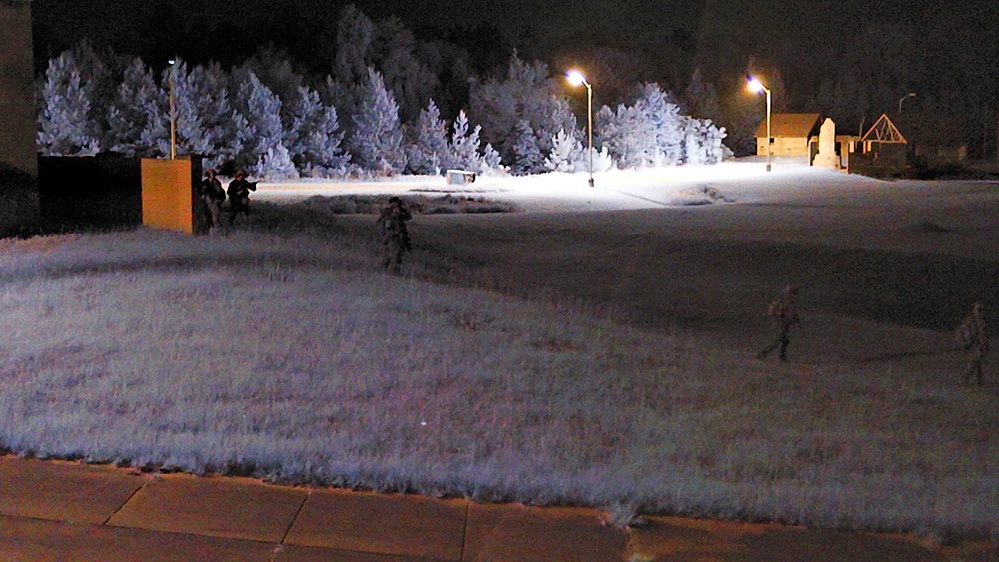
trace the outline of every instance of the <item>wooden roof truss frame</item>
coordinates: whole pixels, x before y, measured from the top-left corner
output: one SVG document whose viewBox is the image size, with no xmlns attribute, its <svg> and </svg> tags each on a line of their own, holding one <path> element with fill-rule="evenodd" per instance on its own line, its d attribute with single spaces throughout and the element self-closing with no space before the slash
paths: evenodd
<svg viewBox="0 0 999 562">
<path fill-rule="evenodd" d="M 892 144 L 906 144 L 908 142 L 888 117 L 885 113 L 880 117 L 862 138 L 862 142 L 876 142 Z"/>
</svg>

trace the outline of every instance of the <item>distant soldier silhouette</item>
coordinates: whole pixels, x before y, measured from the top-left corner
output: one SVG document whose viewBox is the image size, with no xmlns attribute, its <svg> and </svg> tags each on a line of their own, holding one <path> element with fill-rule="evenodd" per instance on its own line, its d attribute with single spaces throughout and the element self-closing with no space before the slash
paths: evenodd
<svg viewBox="0 0 999 562">
<path fill-rule="evenodd" d="M 984 312 L 984 308 L 981 303 L 975 302 L 968 316 L 963 320 L 956 333 L 956 338 L 963 348 L 968 351 L 968 362 L 964 371 L 963 380 L 965 384 L 969 384 L 974 376 L 976 384 L 980 386 L 984 384 L 983 365 L 989 351 L 989 337 Z"/>
<path fill-rule="evenodd" d="M 770 353 L 779 348 L 779 357 L 782 362 L 787 362 L 787 349 L 789 342 L 789 334 L 791 327 L 799 322 L 799 318 L 795 298 L 799 291 L 799 286 L 790 283 L 784 289 L 783 294 L 768 305 L 767 313 L 773 321 L 777 330 L 777 335 L 773 342 L 757 354 L 758 359 L 763 359 Z"/>
<path fill-rule="evenodd" d="M 205 171 L 205 177 L 201 183 L 199 195 L 205 204 L 206 213 L 205 217 L 208 230 L 211 231 L 218 226 L 221 213 L 221 206 L 226 198 L 226 193 L 216 175 L 216 169 L 210 168 Z"/>
<path fill-rule="evenodd" d="M 392 196 L 389 200 L 389 205 L 382 209 L 377 223 L 379 230 L 380 241 L 383 247 L 383 254 L 382 267 L 386 270 L 396 274 L 400 271 L 403 253 L 412 250 L 406 222 L 411 220 L 412 216 L 402 203 L 401 198 Z"/>
<path fill-rule="evenodd" d="M 249 215 L 249 196 L 251 191 L 256 191 L 257 182 L 250 182 L 246 180 L 246 171 L 242 169 L 238 169 L 234 174 L 234 178 L 230 183 L 226 191 L 230 200 L 229 217 L 228 221 L 231 226 L 235 221 L 237 215 L 241 215 L 247 219 Z"/>
</svg>

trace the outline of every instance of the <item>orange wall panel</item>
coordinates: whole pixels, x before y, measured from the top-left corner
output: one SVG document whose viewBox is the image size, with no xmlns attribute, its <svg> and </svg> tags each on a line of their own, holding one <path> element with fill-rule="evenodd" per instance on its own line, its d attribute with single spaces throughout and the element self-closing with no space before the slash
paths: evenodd
<svg viewBox="0 0 999 562">
<path fill-rule="evenodd" d="M 187 159 L 166 160 L 152 159 L 143 159 L 141 163 L 142 175 L 142 207 L 143 225 L 153 227 L 182 231 L 190 234 L 194 234 L 192 176 L 192 161 Z"/>
</svg>

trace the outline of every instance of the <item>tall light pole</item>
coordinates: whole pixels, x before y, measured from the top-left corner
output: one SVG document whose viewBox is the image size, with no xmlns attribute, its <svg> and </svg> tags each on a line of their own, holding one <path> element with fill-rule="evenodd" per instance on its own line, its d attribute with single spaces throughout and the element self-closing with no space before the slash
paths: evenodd
<svg viewBox="0 0 999 562">
<path fill-rule="evenodd" d="M 916 97 L 916 94 L 913 92 L 909 92 L 899 100 L 898 113 L 901 114 L 902 110 L 903 103 L 907 98 L 912 97 Z"/>
<path fill-rule="evenodd" d="M 767 134 L 767 162 L 766 171 L 771 172 L 771 155 L 772 151 L 771 138 L 771 110 L 772 106 L 771 91 L 760 80 L 751 77 L 748 83 L 748 88 L 755 93 L 765 92 L 766 96 L 766 112 Z"/>
<path fill-rule="evenodd" d="M 587 100 L 588 124 L 587 129 L 588 133 L 589 171 L 589 178 L 588 183 L 590 187 L 594 187 L 593 168 L 593 128 L 592 121 L 593 117 L 592 104 L 592 86 L 585 78 L 581 71 L 577 70 L 570 70 L 566 75 L 568 82 L 575 86 L 584 85 L 587 90 Z"/>
<path fill-rule="evenodd" d="M 169 86 L 169 100 L 170 122 L 171 145 L 170 146 L 170 158 L 175 160 L 176 156 L 176 105 L 175 98 L 176 76 L 176 69 L 177 59 L 169 59 L 168 63 L 170 67 Z"/>
</svg>

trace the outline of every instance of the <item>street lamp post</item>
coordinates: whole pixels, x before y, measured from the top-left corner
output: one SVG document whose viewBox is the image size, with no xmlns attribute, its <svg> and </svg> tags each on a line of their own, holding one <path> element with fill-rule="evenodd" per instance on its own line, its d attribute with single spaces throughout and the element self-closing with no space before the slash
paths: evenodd
<svg viewBox="0 0 999 562">
<path fill-rule="evenodd" d="M 913 92 L 909 92 L 899 100 L 898 111 L 899 114 L 901 114 L 902 110 L 903 103 L 907 98 L 912 97 L 916 97 L 916 94 Z"/>
<path fill-rule="evenodd" d="M 171 142 L 170 149 L 170 159 L 176 159 L 176 105 L 175 98 L 176 76 L 176 69 L 177 59 L 170 59 L 168 63 L 170 67 L 169 86 L 169 101 Z"/>
<path fill-rule="evenodd" d="M 750 78 L 748 85 L 749 89 L 756 93 L 764 92 L 766 95 L 766 112 L 767 134 L 767 162 L 766 171 L 771 172 L 771 155 L 772 151 L 771 136 L 771 109 L 772 107 L 771 92 L 761 81 L 756 78 Z"/>
<path fill-rule="evenodd" d="M 593 127 L 592 120 L 593 116 L 592 107 L 592 86 L 585 78 L 581 71 L 577 70 L 571 70 L 565 75 L 570 84 L 577 86 L 582 85 L 586 87 L 587 91 L 587 102 L 588 124 L 587 128 L 588 134 L 588 158 L 589 176 L 588 185 L 594 188 L 593 167 Z"/>
</svg>

